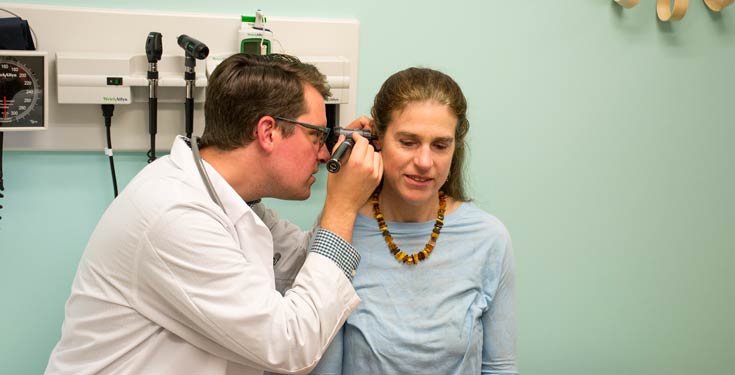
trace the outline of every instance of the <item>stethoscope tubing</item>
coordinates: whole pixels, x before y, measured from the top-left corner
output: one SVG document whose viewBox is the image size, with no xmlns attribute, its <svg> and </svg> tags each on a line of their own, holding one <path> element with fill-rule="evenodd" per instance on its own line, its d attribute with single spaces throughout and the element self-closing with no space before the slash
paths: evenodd
<svg viewBox="0 0 735 375">
<path fill-rule="evenodd" d="M 198 137 L 193 136 L 190 141 L 191 143 L 192 154 L 199 173 L 210 197 L 222 210 L 226 212 L 225 208 L 216 192 L 206 171 L 200 153 L 198 143 Z"/>
</svg>

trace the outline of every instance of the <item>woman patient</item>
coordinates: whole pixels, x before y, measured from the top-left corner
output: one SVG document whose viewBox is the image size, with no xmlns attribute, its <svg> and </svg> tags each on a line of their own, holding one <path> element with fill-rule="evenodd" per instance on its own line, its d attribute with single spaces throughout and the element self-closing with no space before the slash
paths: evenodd
<svg viewBox="0 0 735 375">
<path fill-rule="evenodd" d="M 510 236 L 504 225 L 496 218 L 470 203 L 463 184 L 463 168 L 469 123 L 466 116 L 466 100 L 458 84 L 446 74 L 426 68 L 409 68 L 393 75 L 384 83 L 375 99 L 372 114 L 384 165 L 384 178 L 370 201 L 361 210 L 354 227 L 353 244 L 361 252 L 362 260 L 353 284 L 363 302 L 349 318 L 312 374 L 517 374 L 514 264 Z"/>
</svg>

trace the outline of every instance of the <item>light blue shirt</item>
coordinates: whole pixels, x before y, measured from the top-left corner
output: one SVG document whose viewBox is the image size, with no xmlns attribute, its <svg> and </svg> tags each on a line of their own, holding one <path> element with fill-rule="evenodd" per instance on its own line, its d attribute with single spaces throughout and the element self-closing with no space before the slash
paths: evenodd
<svg viewBox="0 0 735 375">
<path fill-rule="evenodd" d="M 516 332 L 514 266 L 511 241 L 508 231 L 498 219 L 470 203 L 463 203 L 458 209 L 447 215 L 435 248 L 429 258 L 416 265 L 401 264 L 392 256 L 374 219 L 359 214 L 354 227 L 353 244 L 361 253 L 361 264 L 353 284 L 362 302 L 349 318 L 312 374 L 518 374 L 516 359 Z M 395 242 L 405 253 L 412 254 L 424 248 L 434 224 L 434 220 L 420 223 L 387 222 Z"/>
</svg>

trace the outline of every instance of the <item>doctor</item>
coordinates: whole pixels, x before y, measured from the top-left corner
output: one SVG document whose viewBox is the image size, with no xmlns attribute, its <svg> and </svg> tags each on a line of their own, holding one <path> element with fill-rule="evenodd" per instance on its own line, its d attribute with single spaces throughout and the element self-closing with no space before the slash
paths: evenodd
<svg viewBox="0 0 735 375">
<path fill-rule="evenodd" d="M 327 135 L 324 98 L 330 94 L 323 75 L 314 67 L 285 55 L 257 56 L 238 54 L 223 61 L 209 79 L 205 108 L 206 125 L 200 142 L 176 138 L 170 154 L 145 167 L 105 212 L 92 235 L 79 265 L 66 308 L 61 338 L 51 354 L 46 374 L 261 374 L 264 370 L 282 373 L 309 373 L 341 326 L 360 301 L 351 284 L 360 256 L 349 242 L 357 211 L 366 201 L 382 176 L 382 159 L 362 136 L 352 135 L 356 143 L 345 169 L 328 176 L 326 199 L 317 231 L 305 234 L 258 203 L 262 197 L 296 200 L 308 199 L 318 166 L 330 156 L 323 143 Z M 352 126 L 365 126 L 363 119 Z"/>
</svg>

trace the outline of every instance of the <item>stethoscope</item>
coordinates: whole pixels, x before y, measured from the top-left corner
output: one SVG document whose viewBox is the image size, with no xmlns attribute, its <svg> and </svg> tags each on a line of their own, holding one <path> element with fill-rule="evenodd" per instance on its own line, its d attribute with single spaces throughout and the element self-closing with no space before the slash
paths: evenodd
<svg viewBox="0 0 735 375">
<path fill-rule="evenodd" d="M 193 136 L 190 141 L 190 143 L 194 160 L 202 180 L 212 200 L 226 213 L 226 211 L 209 178 L 208 174 L 205 169 L 200 153 L 198 143 L 198 137 Z M 275 266 L 281 257 L 281 253 L 275 253 L 273 257 L 273 266 Z M 252 202 L 245 202 L 250 206 L 253 204 L 257 203 L 261 200 L 257 200 Z"/>
<path fill-rule="evenodd" d="M 192 136 L 190 143 L 193 157 L 199 173 L 209 195 L 214 202 L 226 213 L 224 206 L 221 201 L 215 190 L 207 173 L 200 154 L 198 143 L 198 137 Z"/>
</svg>

